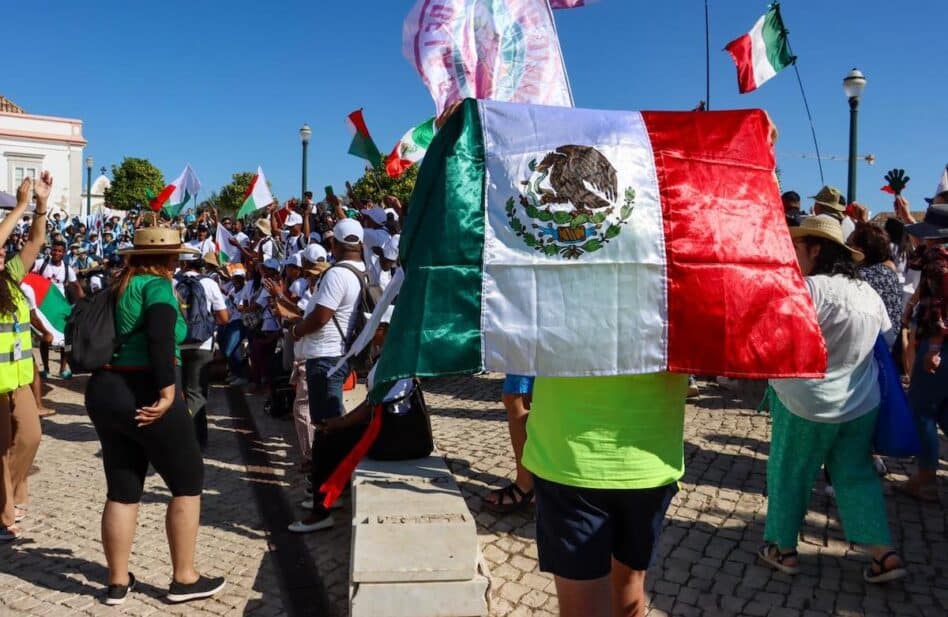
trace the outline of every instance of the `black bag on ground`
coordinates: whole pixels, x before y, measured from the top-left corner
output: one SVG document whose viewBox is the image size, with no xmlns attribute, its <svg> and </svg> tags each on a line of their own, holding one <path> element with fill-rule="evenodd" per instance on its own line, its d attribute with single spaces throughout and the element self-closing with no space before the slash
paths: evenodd
<svg viewBox="0 0 948 617">
<path fill-rule="evenodd" d="M 111 361 L 113 355 L 124 340 L 118 337 L 115 327 L 115 302 L 111 289 L 102 289 L 91 295 L 79 299 L 73 306 L 70 314 L 66 320 L 65 333 L 65 351 L 69 366 L 76 372 L 90 372 L 100 369 Z"/>
<path fill-rule="evenodd" d="M 264 411 L 270 416 L 276 418 L 285 417 L 293 411 L 293 406 L 295 399 L 295 388 L 290 382 L 289 376 L 280 376 L 273 378 L 269 386 L 270 392 L 268 397 L 264 404 Z"/>
<path fill-rule="evenodd" d="M 414 379 L 412 390 L 404 397 L 383 404 L 384 415 L 379 433 L 367 454 L 369 458 L 385 461 L 398 460 L 407 460 L 427 457 L 433 452 L 434 446 L 429 414 L 420 383 Z M 393 413 L 399 404 L 407 400 L 409 403 L 407 411 L 400 413 Z"/>
</svg>

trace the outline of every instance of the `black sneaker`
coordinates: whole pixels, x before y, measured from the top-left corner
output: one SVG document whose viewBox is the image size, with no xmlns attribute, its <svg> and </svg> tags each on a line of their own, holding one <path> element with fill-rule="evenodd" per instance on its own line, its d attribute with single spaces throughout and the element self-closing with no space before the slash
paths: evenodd
<svg viewBox="0 0 948 617">
<path fill-rule="evenodd" d="M 177 603 L 210 597 L 220 591 L 226 584 L 224 577 L 209 578 L 201 575 L 198 580 L 191 584 L 185 584 L 174 581 L 170 584 L 167 600 L 173 603 Z"/>
<path fill-rule="evenodd" d="M 111 606 L 120 605 L 124 603 L 135 586 L 136 580 L 133 574 L 130 572 L 128 573 L 129 579 L 128 584 L 126 585 L 113 584 L 108 586 L 105 604 Z"/>
</svg>

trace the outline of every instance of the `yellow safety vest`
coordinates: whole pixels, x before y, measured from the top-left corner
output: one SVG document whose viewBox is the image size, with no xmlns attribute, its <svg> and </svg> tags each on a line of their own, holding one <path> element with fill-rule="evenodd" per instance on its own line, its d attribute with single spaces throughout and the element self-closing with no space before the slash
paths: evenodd
<svg viewBox="0 0 948 617">
<path fill-rule="evenodd" d="M 11 285 L 11 294 L 14 300 L 15 308 L 15 315 L 6 315 L 0 314 L 0 394 L 11 392 L 19 387 L 31 384 L 33 380 L 33 356 L 32 352 L 29 307 L 25 296 Z M 0 284 L 10 284 L 5 281 L 0 280 Z"/>
</svg>

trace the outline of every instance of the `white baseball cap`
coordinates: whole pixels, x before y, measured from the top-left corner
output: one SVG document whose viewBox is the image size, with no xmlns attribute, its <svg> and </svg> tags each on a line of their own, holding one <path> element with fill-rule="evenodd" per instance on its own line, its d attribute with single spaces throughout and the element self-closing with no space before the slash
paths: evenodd
<svg viewBox="0 0 948 617">
<path fill-rule="evenodd" d="M 284 260 L 283 265 L 286 266 L 291 266 L 302 267 L 301 256 L 299 252 L 291 255 Z"/>
<path fill-rule="evenodd" d="M 276 271 L 280 271 L 281 267 L 279 260 L 272 258 L 267 258 L 263 263 L 264 268 L 270 269 Z"/>
<path fill-rule="evenodd" d="M 287 217 L 284 226 L 288 228 L 297 225 L 303 225 L 303 219 L 301 215 L 295 212 L 291 212 Z"/>
<path fill-rule="evenodd" d="M 399 253 L 397 240 L 393 237 L 386 241 L 383 246 L 382 249 L 383 258 L 391 261 L 397 261 Z"/>
<path fill-rule="evenodd" d="M 364 237 L 364 233 L 362 225 L 356 220 L 347 218 L 337 222 L 334 228 L 333 233 L 335 240 L 346 246 L 354 246 L 362 242 Z"/>
<path fill-rule="evenodd" d="M 387 215 L 384 209 L 380 208 L 369 208 L 361 210 L 361 214 L 367 217 L 376 224 L 380 225 L 384 225 L 387 219 Z"/>
<path fill-rule="evenodd" d="M 301 252 L 304 259 L 311 263 L 316 263 L 322 261 L 327 261 L 328 255 L 326 250 L 320 244 L 310 244 Z"/>
</svg>

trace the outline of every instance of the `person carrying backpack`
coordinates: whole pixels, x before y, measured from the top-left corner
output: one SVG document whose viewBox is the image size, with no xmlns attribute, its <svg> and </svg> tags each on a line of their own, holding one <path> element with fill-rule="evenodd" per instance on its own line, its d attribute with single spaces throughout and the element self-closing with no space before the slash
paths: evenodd
<svg viewBox="0 0 948 617">
<path fill-rule="evenodd" d="M 208 433 L 206 407 L 209 385 L 209 367 L 213 357 L 213 344 L 217 325 L 226 325 L 230 319 L 224 296 L 218 284 L 212 279 L 202 275 L 203 261 L 197 254 L 183 253 L 181 259 L 182 271 L 177 280 L 175 289 L 187 327 L 187 333 L 181 346 L 183 385 L 189 410 L 193 419 L 199 443 L 203 449 L 207 445 Z"/>
<path fill-rule="evenodd" d="M 365 312 L 370 312 L 365 274 L 366 270 L 362 254 L 363 227 L 354 219 L 343 219 L 336 224 L 333 231 L 334 241 L 332 251 L 336 264 L 323 274 L 317 290 L 308 303 L 303 318 L 291 330 L 294 340 L 299 341 L 300 358 L 306 360 L 306 376 L 309 394 L 311 420 L 316 423 L 344 414 L 343 399 L 343 384 L 350 371 L 348 362 L 330 377 L 328 373 L 347 351 L 353 332 L 360 331 Z"/>
</svg>

